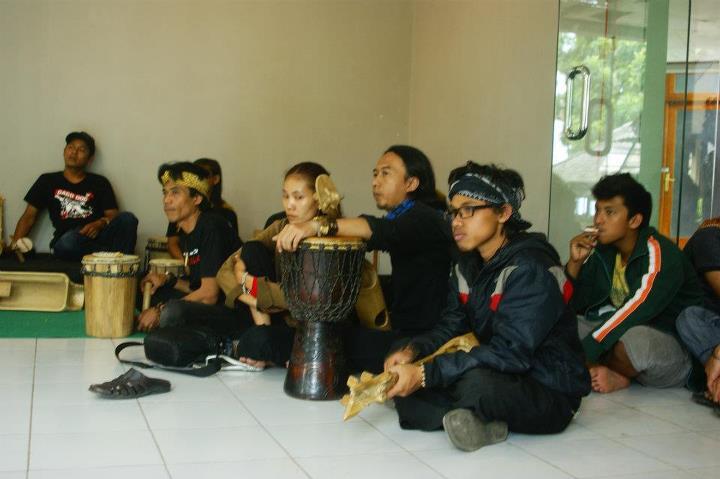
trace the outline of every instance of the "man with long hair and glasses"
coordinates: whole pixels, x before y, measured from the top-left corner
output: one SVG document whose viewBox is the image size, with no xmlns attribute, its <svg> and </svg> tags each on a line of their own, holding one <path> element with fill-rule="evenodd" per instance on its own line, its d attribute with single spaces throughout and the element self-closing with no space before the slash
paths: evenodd
<svg viewBox="0 0 720 479">
<path fill-rule="evenodd" d="M 346 349 L 351 369 L 355 371 L 365 370 L 376 373 L 382 371 L 384 358 L 393 342 L 401 338 L 409 337 L 430 330 L 439 317 L 445 303 L 447 280 L 450 268 L 452 242 L 448 225 L 443 218 L 444 202 L 438 198 L 435 187 L 435 178 L 431 163 L 423 152 L 411 146 L 395 145 L 387 149 L 378 160 L 373 170 L 372 191 L 377 207 L 387 213 L 382 217 L 363 215 L 357 218 L 341 218 L 329 225 L 322 225 L 316 220 L 286 226 L 277 237 L 278 250 L 295 250 L 302 239 L 317 235 L 355 236 L 366 240 L 367 249 L 389 252 L 392 269 L 389 291 L 384 291 L 390 316 L 391 332 L 353 327 L 346 336 Z"/>
</svg>

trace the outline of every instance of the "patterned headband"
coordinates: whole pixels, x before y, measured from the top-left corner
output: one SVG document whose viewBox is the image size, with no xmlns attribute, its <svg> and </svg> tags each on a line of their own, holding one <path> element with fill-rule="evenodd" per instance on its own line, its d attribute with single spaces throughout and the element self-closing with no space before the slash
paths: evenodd
<svg viewBox="0 0 720 479">
<path fill-rule="evenodd" d="M 169 171 L 166 170 L 162 175 L 160 181 L 163 186 L 172 180 L 176 183 L 180 185 L 195 189 L 207 199 L 209 199 L 211 187 L 209 182 L 195 174 L 187 171 L 182 171 L 182 178 L 174 180 L 171 176 Z"/>
<path fill-rule="evenodd" d="M 498 205 L 508 204 L 513 208 L 512 217 L 518 220 L 521 219 L 519 211 L 520 205 L 522 201 L 522 194 L 519 189 L 503 188 L 495 183 L 486 176 L 473 173 L 467 173 L 459 178 L 451 184 L 448 197 L 451 201 L 456 194 Z"/>
</svg>

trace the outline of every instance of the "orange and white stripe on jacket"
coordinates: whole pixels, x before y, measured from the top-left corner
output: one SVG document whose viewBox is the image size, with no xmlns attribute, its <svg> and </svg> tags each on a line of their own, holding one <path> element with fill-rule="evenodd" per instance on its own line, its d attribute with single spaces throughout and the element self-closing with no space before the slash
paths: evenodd
<svg viewBox="0 0 720 479">
<path fill-rule="evenodd" d="M 592 333 L 593 338 L 598 342 L 602 342 L 605 338 L 610 333 L 621 324 L 646 300 L 652 289 L 655 280 L 661 268 L 661 255 L 659 242 L 651 235 L 647 241 L 649 257 L 648 271 L 643 275 L 640 286 L 632 297 L 620 308 L 598 329 Z"/>
</svg>

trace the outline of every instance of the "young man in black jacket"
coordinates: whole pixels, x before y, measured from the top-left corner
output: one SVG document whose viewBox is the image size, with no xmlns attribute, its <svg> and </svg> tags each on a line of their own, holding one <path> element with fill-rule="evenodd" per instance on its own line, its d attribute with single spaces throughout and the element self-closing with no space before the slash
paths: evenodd
<svg viewBox="0 0 720 479">
<path fill-rule="evenodd" d="M 367 241 L 367 249 L 389 252 L 392 269 L 390 300 L 388 306 L 392 331 L 382 331 L 352 327 L 346 336 L 346 348 L 351 370 L 358 371 L 366 370 L 376 373 L 382 371 L 383 361 L 393 342 L 399 339 L 413 336 L 431 329 L 439 317 L 446 301 L 447 281 L 450 270 L 452 243 L 449 225 L 444 219 L 445 203 L 437 197 L 434 174 L 430 161 L 422 151 L 410 146 L 396 145 L 387 149 L 377 162 L 373 172 L 372 191 L 378 208 L 388 213 L 383 217 L 365 215 L 355 218 L 340 218 L 329 229 L 338 235 L 360 237 Z M 318 234 L 321 226 L 316 219 L 305 223 L 288 225 L 276 239 L 279 250 L 295 250 L 300 240 Z"/>
<path fill-rule="evenodd" d="M 542 235 L 523 232 L 531 226 L 521 218 L 518 210 L 524 195 L 522 178 L 514 171 L 469 163 L 450 174 L 450 195 L 453 237 L 462 254 L 451 275 L 447 306 L 440 321 L 430 332 L 413 338 L 403 347 L 386 358 L 385 369 L 398 375 L 398 381 L 388 393 L 388 398 L 394 398 L 401 428 L 428 430 L 445 429 L 452 443 L 460 449 L 469 451 L 504 440 L 510 430 L 529 434 L 556 433 L 565 429 L 579 407 L 581 398 L 590 392 L 589 374 L 585 368 L 574 315 L 567 305 L 569 293 L 557 253 Z M 430 354 L 450 339 L 469 332 L 473 332 L 480 344 L 469 351 L 444 354 L 421 366 L 410 364 L 415 360 Z"/>
</svg>

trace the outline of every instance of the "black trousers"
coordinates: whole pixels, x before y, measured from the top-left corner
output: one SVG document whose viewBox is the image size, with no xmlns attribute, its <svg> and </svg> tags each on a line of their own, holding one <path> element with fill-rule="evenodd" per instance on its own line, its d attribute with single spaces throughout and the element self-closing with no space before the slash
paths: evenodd
<svg viewBox="0 0 720 479">
<path fill-rule="evenodd" d="M 526 375 L 505 374 L 491 369 L 475 368 L 464 373 L 457 382 L 445 389 L 436 388 L 419 390 L 405 398 L 394 398 L 401 428 L 406 429 L 417 429 L 429 431 L 442 429 L 442 417 L 451 410 L 461 408 L 469 409 L 485 422 L 500 420 L 507 423 L 510 431 L 531 434 L 551 434 L 563 431 L 572 419 L 580 404 L 580 397 L 569 397 L 564 394 L 550 389 Z"/>
<path fill-rule="evenodd" d="M 295 328 L 288 326 L 282 318 L 277 318 L 273 317 L 271 325 L 253 326 L 246 330 L 239 339 L 237 350 L 238 357 L 247 357 L 251 359 L 271 362 L 277 366 L 284 367 L 286 363 L 290 358 L 295 332 Z"/>
<path fill-rule="evenodd" d="M 160 327 L 184 325 L 208 327 L 221 336 L 235 338 L 239 337 L 252 326 L 252 320 L 246 316 L 240 315 L 237 311 L 220 304 L 212 305 L 178 299 L 170 299 L 166 304 L 160 315 Z"/>
<path fill-rule="evenodd" d="M 236 302 L 236 313 L 242 317 L 244 322 L 248 322 L 251 326 L 245 330 L 239 338 L 236 354 L 240 357 L 246 357 L 251 359 L 271 362 L 278 366 L 283 367 L 290 357 L 295 330 L 286 324 L 283 318 L 284 314 L 271 314 L 271 324 L 259 326 L 254 325 L 248 306 Z M 266 248 L 263 244 L 256 241 L 249 241 L 244 244 L 241 251 L 241 257 L 244 262 L 249 273 L 257 277 L 266 277 L 271 281 L 277 281 L 274 253 Z"/>
<path fill-rule="evenodd" d="M 347 327 L 344 336 L 344 341 L 346 357 L 350 374 L 366 371 L 377 374 L 383 371 L 384 362 L 385 358 L 393 345 L 400 337 L 399 333 L 392 331 L 383 331 L 364 328 L 356 324 L 352 324 Z"/>
</svg>

